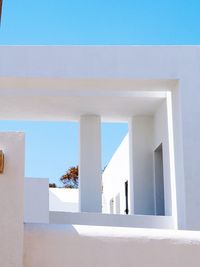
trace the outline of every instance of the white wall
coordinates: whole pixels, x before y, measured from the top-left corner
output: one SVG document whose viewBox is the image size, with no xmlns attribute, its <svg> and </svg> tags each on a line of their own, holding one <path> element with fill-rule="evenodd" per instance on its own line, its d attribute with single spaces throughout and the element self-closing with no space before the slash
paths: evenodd
<svg viewBox="0 0 200 267">
<path fill-rule="evenodd" d="M 51 267 L 61 267 L 65 266 L 78 267 L 86 267 L 90 266 L 101 267 L 103 266 L 128 267 L 132 266 L 147 267 L 189 267 L 198 267 L 200 260 L 200 232 L 195 232 L 164 230 L 157 230 L 143 229 L 88 226 L 66 225 L 38 225 L 30 224 L 25 226 L 25 242 L 24 267 L 42 267 L 46 266 Z"/>
<path fill-rule="evenodd" d="M 155 210 L 155 198 L 154 163 L 153 155 L 155 150 L 162 142 L 163 150 L 163 165 L 164 187 L 165 211 L 165 215 L 169 216 L 172 215 L 171 177 L 170 166 L 169 141 L 168 116 L 166 98 L 161 104 L 152 117 L 142 116 L 133 117 L 129 124 L 129 136 L 127 135 L 113 156 L 106 169 L 103 175 L 104 195 L 103 193 L 104 205 L 103 211 L 106 213 L 110 213 L 110 201 L 113 200 L 114 209 L 114 213 L 116 213 L 116 197 L 120 194 L 120 204 L 121 208 L 120 213 L 123 214 L 125 207 L 124 181 L 129 180 L 129 192 L 131 195 L 129 209 L 132 205 L 132 213 L 139 214 L 154 214 Z M 128 164 L 131 158 L 131 165 Z M 131 144 L 129 151 L 129 143 Z M 133 173 L 131 177 L 131 169 Z"/>
<path fill-rule="evenodd" d="M 191 226 L 192 224 L 194 228 L 198 229 L 198 215 L 193 214 L 192 218 L 193 221 L 190 226 L 186 222 L 186 195 L 184 167 L 183 150 L 183 144 L 182 121 L 182 116 L 181 99 L 180 95 L 181 91 L 180 84 L 177 84 L 177 87 L 172 92 L 172 119 L 173 125 L 172 123 L 173 128 L 174 136 L 173 134 L 174 142 L 174 146 L 175 168 L 175 188 L 176 198 L 177 208 L 176 206 L 177 212 L 177 224 L 180 229 L 192 229 Z"/>
<path fill-rule="evenodd" d="M 174 229 L 174 219 L 169 216 L 162 216 L 140 215 L 127 215 L 111 214 L 89 213 L 81 213 L 61 212 L 50 212 L 50 224 L 70 224 L 85 225 L 108 226 L 126 227 L 145 228 L 169 229 Z"/>
<path fill-rule="evenodd" d="M 48 223 L 49 221 L 49 180 L 44 178 L 25 178 L 24 201 L 24 209 L 25 207 L 24 214 L 24 222 L 27 223 Z"/>
<path fill-rule="evenodd" d="M 165 99 L 156 112 L 154 118 L 154 141 L 153 152 L 162 142 L 163 156 L 163 167 L 164 185 L 164 189 L 165 209 L 165 214 L 168 215 L 172 215 L 171 196 L 171 181 L 170 183 L 171 177 L 170 173 L 169 148 L 169 142 L 168 129 L 167 108 L 167 104 Z"/>
<path fill-rule="evenodd" d="M 0 132 L 0 150 L 3 150 L 5 157 L 5 166 L 4 173 L 0 175 L 0 243 L 0 267 L 23 267 L 23 240 L 24 228 L 23 224 L 24 212 L 24 148 L 24 134 L 18 132 L 14 133 L 10 132 Z"/>
<path fill-rule="evenodd" d="M 113 199 L 114 213 L 118 213 L 116 207 L 117 198 L 120 196 L 120 213 L 124 215 L 125 205 L 125 191 L 124 184 L 127 179 L 129 182 L 129 210 L 133 214 L 154 214 L 155 210 L 154 193 L 155 195 L 154 181 L 153 155 L 154 151 L 160 143 L 163 143 L 164 178 L 165 196 L 165 207 L 166 215 L 171 215 L 171 197 L 169 161 L 169 150 L 167 112 L 166 101 L 163 102 L 156 112 L 154 116 L 137 116 L 132 118 L 129 123 L 129 135 L 126 136 L 113 156 L 106 169 L 103 174 L 103 198 L 104 202 L 103 211 L 106 213 L 110 213 L 110 203 Z"/>
<path fill-rule="evenodd" d="M 101 117 L 96 115 L 83 115 L 80 119 L 80 127 L 79 132 L 80 136 L 79 149 L 79 200 L 79 210 L 82 212 L 102 212 L 102 181 L 101 158 Z"/>
<path fill-rule="evenodd" d="M 200 52 L 200 46 L 84 46 L 43 46 L 39 47 L 27 46 L 15 46 L 17 47 L 2 46 L 0 50 L 0 56 L 1 60 L 0 69 L 0 77 L 35 77 L 46 78 L 57 77 L 73 79 L 78 82 L 76 89 L 84 91 L 90 85 L 90 90 L 94 92 L 94 80 L 97 79 L 98 89 L 106 91 L 109 90 L 133 91 L 130 82 L 133 81 L 143 80 L 147 81 L 147 91 L 149 82 L 153 79 L 162 80 L 172 80 L 177 81 L 178 91 L 171 87 L 172 93 L 173 111 L 174 119 L 175 159 L 176 184 L 178 219 L 180 228 L 200 229 L 200 200 L 199 195 L 200 181 L 199 177 L 200 169 L 199 159 L 200 143 L 200 131 L 199 118 L 200 108 L 199 104 L 200 98 L 200 92 L 199 88 L 200 80 L 199 72 Z M 45 91 L 38 90 L 36 97 L 47 94 L 51 79 Z M 156 87 L 152 86 L 150 90 L 161 90 L 165 91 L 170 89 L 160 85 Z M 28 92 L 24 90 L 20 91 L 23 94 L 33 94 L 35 91 L 35 85 L 28 82 L 34 89 Z M 80 77 L 82 77 L 84 86 L 80 87 Z M 1 97 L 5 94 L 5 89 L 9 95 L 10 91 L 4 88 Z M 144 90 L 144 87 L 137 86 L 136 90 Z M 54 81 L 56 90 L 57 81 Z M 17 93 L 14 89 L 13 93 Z M 53 117 L 53 112 L 50 119 Z"/>
<path fill-rule="evenodd" d="M 24 223 L 49 223 L 49 211 L 77 212 L 79 211 L 78 198 L 78 190 L 76 189 L 53 188 L 49 188 L 49 180 L 45 178 L 25 178 L 24 197 Z"/>
<path fill-rule="evenodd" d="M 134 214 L 154 215 L 154 201 L 153 164 L 153 116 L 135 116 L 130 119 L 129 125 L 130 139 L 130 150 L 131 152 L 130 161 L 132 173 L 130 179 L 130 185 L 132 192 L 132 196 L 130 196 L 130 200 L 133 204 L 131 213 Z"/>
<path fill-rule="evenodd" d="M 102 179 L 103 183 L 103 213 L 110 213 L 110 202 L 113 198 L 114 202 L 114 213 L 118 213 L 116 207 L 116 198 L 119 193 L 120 197 L 120 214 L 124 214 L 125 206 L 125 189 L 124 184 L 127 179 L 128 181 L 130 176 L 129 167 L 129 140 L 128 133 L 119 146 L 117 150 L 114 154 L 108 165 L 103 173 Z"/>
<path fill-rule="evenodd" d="M 128 185 L 129 195 L 129 214 L 154 214 L 154 190 L 153 167 L 153 117 L 149 116 L 137 116 L 130 119 L 129 126 L 129 132 L 116 151 L 103 174 L 103 198 L 104 202 L 103 212 L 110 213 L 110 204 L 113 199 L 114 213 L 118 213 L 118 209 L 117 204 L 120 197 L 120 213 L 124 215 L 125 205 L 125 183 L 128 179 L 129 187 Z"/>
<path fill-rule="evenodd" d="M 79 210 L 79 194 L 78 189 L 57 188 L 56 188 L 49 188 L 49 211 L 54 211 L 73 212 L 78 212 Z"/>
</svg>

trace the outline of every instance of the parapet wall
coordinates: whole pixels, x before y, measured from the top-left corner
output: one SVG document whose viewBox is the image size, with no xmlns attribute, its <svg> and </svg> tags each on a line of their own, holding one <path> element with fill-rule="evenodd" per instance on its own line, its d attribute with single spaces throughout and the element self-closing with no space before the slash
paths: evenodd
<svg viewBox="0 0 200 267">
<path fill-rule="evenodd" d="M 184 231 L 162 230 L 141 229 L 133 228 L 105 227 L 89 226 L 64 225 L 27 224 L 25 227 L 25 234 L 24 238 L 25 242 L 24 267 L 42 267 L 46 266 L 51 267 L 61 267 L 65 266 L 76 267 L 86 267 L 90 266 L 101 267 L 123 267 L 137 266 L 142 267 L 189 267 L 194 267 L 199 266 L 200 258 L 200 232 L 194 232 Z"/>
<path fill-rule="evenodd" d="M 173 217 L 169 216 L 161 216 L 139 215 L 127 215 L 111 214 L 91 213 L 83 212 L 85 213 L 62 212 L 49 212 L 49 222 L 52 224 L 65 224 L 88 225 L 102 226 L 125 227 L 147 228 L 164 229 L 174 229 L 175 227 L 174 221 Z"/>
</svg>

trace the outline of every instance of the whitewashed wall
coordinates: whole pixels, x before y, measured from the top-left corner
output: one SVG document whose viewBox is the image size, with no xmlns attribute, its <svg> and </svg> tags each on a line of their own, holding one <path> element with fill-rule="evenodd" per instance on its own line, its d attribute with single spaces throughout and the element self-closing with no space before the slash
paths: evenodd
<svg viewBox="0 0 200 267">
<path fill-rule="evenodd" d="M 132 171 L 130 173 L 130 190 L 132 190 L 132 195 L 130 195 L 131 209 L 131 214 L 154 215 L 154 187 L 153 164 L 153 137 L 154 133 L 153 116 L 135 116 L 130 119 L 129 125 L 129 133 L 130 137 L 129 141 L 131 145 L 130 146 L 130 162 Z"/>
<path fill-rule="evenodd" d="M 150 215 L 154 214 L 154 191 L 153 168 L 153 135 L 154 133 L 153 116 L 137 116 L 132 119 L 130 123 L 131 125 L 131 131 L 124 139 L 116 151 L 103 174 L 103 212 L 107 213 L 111 213 L 111 201 L 113 201 L 113 213 L 117 213 L 124 214 L 125 206 L 125 187 L 124 183 L 128 180 L 129 184 L 129 213 L 134 214 L 143 214 Z M 129 142 L 131 141 L 132 145 L 132 156 L 131 165 L 130 164 Z M 130 170 L 132 164 L 133 171 L 133 177 L 130 176 Z M 117 209 L 119 205 L 121 209 Z M 120 202 L 120 205 L 117 203 Z"/>
<path fill-rule="evenodd" d="M 49 211 L 54 211 L 73 212 L 78 212 L 79 210 L 79 194 L 78 189 L 74 189 L 58 188 L 49 188 Z"/>
<path fill-rule="evenodd" d="M 171 185 L 170 181 L 171 179 L 170 172 L 170 168 L 169 163 L 170 165 L 169 158 L 169 142 L 168 129 L 167 108 L 167 104 L 165 99 L 156 112 L 154 118 L 154 143 L 153 150 L 155 150 L 162 142 L 163 156 L 163 167 L 164 185 L 164 189 L 165 209 L 165 214 L 167 215 L 171 215 L 172 213 L 171 198 Z"/>
<path fill-rule="evenodd" d="M 131 189 L 130 185 L 133 185 L 132 198 L 129 199 L 129 207 L 134 204 L 132 214 L 154 214 L 155 210 L 155 204 L 154 200 L 155 196 L 154 181 L 153 154 L 155 149 L 162 143 L 163 145 L 163 161 L 165 204 L 165 214 L 169 216 L 172 214 L 171 209 L 171 190 L 169 160 L 169 144 L 168 131 L 167 108 L 166 100 L 163 100 L 163 102 L 152 117 L 144 117 L 142 116 L 134 117 L 131 122 L 132 133 L 127 135 L 116 151 L 103 174 L 103 212 L 110 213 L 110 202 L 113 200 L 114 213 L 118 213 L 116 208 L 117 204 L 116 198 L 120 195 L 120 213 L 124 215 L 125 205 L 125 199 L 124 184 L 127 179 L 129 181 L 129 194 Z M 132 141 L 133 169 L 133 177 L 130 177 L 130 165 L 129 142 Z M 130 134 L 133 135 L 132 140 L 128 139 Z M 130 183 L 132 178 L 134 180 L 134 184 Z"/>
<path fill-rule="evenodd" d="M 41 178 L 25 178 L 24 201 L 24 222 L 27 223 L 48 223 L 49 221 L 49 179 Z"/>
<path fill-rule="evenodd" d="M 0 150 L 3 150 L 5 157 L 5 166 L 4 173 L 0 175 L 0 243 L 0 267 L 23 267 L 23 241 L 24 227 L 23 223 L 24 211 L 24 147 L 24 133 L 15 132 L 17 133 L 9 132 L 0 132 Z"/>
<path fill-rule="evenodd" d="M 124 185 L 125 181 L 130 179 L 129 162 L 129 138 L 128 133 L 114 154 L 111 160 L 105 170 L 102 177 L 103 185 L 103 210 L 102 208 L 103 213 L 110 213 L 110 201 L 113 200 L 114 213 L 117 213 L 124 214 L 125 206 L 125 189 Z M 120 204 L 119 206 L 115 199 L 119 196 L 120 198 Z M 119 208 L 117 207 L 120 206 Z"/>
<path fill-rule="evenodd" d="M 1 64 L 0 65 L 0 77 L 7 77 L 56 77 L 80 79 L 81 76 L 85 82 L 87 78 L 99 79 L 100 83 L 97 81 L 99 90 L 112 90 L 119 89 L 123 91 L 131 90 L 130 83 L 124 81 L 143 80 L 148 81 L 152 79 L 164 79 L 177 81 L 177 90 L 172 89 L 172 95 L 174 122 L 173 120 L 175 145 L 175 160 L 176 184 L 178 219 L 179 227 L 190 229 L 200 229 L 200 200 L 199 195 L 200 181 L 199 177 L 200 169 L 199 159 L 200 141 L 199 137 L 200 133 L 199 117 L 200 109 L 199 103 L 200 99 L 200 92 L 199 88 L 200 80 L 199 76 L 200 46 L 101 46 L 66 46 L 61 47 L 57 46 L 43 46 L 39 47 L 27 46 L 18 46 L 14 47 L 4 46 L 0 49 Z M 31 96 L 35 94 L 35 86 L 27 93 Z M 154 90 L 161 90 L 165 91 L 169 88 L 162 88 L 158 87 Z M 95 85 L 91 81 L 90 88 L 92 91 Z M 37 96 L 41 95 L 42 91 L 38 90 Z M 49 89 L 51 79 L 47 84 Z M 21 93 L 27 92 L 27 87 Z M 58 83 L 56 79 L 55 84 L 55 89 Z M 84 88 L 88 88 L 87 81 Z M 8 92 L 15 92 L 6 89 L 2 86 Z M 3 90 L 1 97 L 6 93 Z M 111 89 L 111 83 L 115 86 Z M 112 82 L 107 84 L 107 80 Z M 79 85 L 77 90 L 81 90 Z"/>
<path fill-rule="evenodd" d="M 163 230 L 157 230 L 143 229 L 88 226 L 64 225 L 30 225 L 25 225 L 25 234 L 24 238 L 25 242 L 24 267 L 42 267 L 46 266 L 51 267 L 61 267 L 65 266 L 76 267 L 86 267 L 91 266 L 100 267 L 104 266 L 127 267 L 133 266 L 144 267 L 181 267 L 198 267 L 200 260 L 200 232 L 194 232 Z"/>
<path fill-rule="evenodd" d="M 78 198 L 78 190 L 76 189 L 53 188 L 49 188 L 49 180 L 45 178 L 25 178 L 24 187 L 24 223 L 49 223 L 49 211 L 77 212 L 79 211 Z"/>
<path fill-rule="evenodd" d="M 170 229 L 174 229 L 174 220 L 171 216 L 137 215 L 131 215 L 111 214 L 93 213 L 81 212 L 77 213 L 67 212 L 55 212 L 50 212 L 49 220 L 51 224 L 69 224 L 84 225 L 107 226 L 127 227 L 144 228 Z"/>
</svg>

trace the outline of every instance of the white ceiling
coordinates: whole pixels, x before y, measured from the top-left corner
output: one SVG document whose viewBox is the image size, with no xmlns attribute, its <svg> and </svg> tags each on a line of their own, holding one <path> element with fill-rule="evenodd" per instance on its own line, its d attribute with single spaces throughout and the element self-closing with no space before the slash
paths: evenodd
<svg viewBox="0 0 200 267">
<path fill-rule="evenodd" d="M 89 79 L 85 80 L 77 79 L 72 80 L 56 79 L 26 78 L 4 78 L 0 77 L 0 119 L 7 120 L 51 120 L 55 121 L 74 120 L 78 120 L 81 115 L 88 114 L 94 114 L 101 115 L 103 120 L 112 121 L 122 121 L 127 120 L 130 116 L 139 115 L 153 115 L 160 104 L 165 98 L 167 90 L 171 89 L 173 85 L 171 81 L 161 80 L 142 81 L 126 80 L 117 80 Z"/>
</svg>

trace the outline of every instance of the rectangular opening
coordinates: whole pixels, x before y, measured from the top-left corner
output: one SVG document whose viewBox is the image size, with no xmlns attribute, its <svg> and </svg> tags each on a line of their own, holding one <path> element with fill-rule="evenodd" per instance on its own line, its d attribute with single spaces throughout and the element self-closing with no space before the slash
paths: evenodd
<svg viewBox="0 0 200 267">
<path fill-rule="evenodd" d="M 155 215 L 165 215 L 165 209 L 164 190 L 164 185 L 163 166 L 163 151 L 162 144 L 160 144 L 156 149 L 154 152 L 154 158 L 155 176 Z"/>
<path fill-rule="evenodd" d="M 129 213 L 128 202 L 128 181 L 126 181 L 125 184 L 125 214 L 128 214 Z"/>
</svg>

